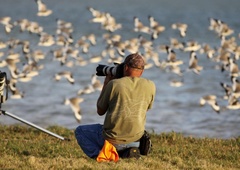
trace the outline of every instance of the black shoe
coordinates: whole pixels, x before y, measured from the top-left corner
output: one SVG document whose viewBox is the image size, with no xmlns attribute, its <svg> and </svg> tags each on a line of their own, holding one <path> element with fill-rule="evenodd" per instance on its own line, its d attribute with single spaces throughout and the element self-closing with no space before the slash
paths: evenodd
<svg viewBox="0 0 240 170">
<path fill-rule="evenodd" d="M 150 136 L 147 131 L 144 131 L 144 135 L 142 136 L 140 140 L 140 144 L 139 148 L 141 156 L 142 155 L 147 155 L 151 152 L 152 144 L 150 137 Z"/>
<path fill-rule="evenodd" d="M 129 154 L 129 158 L 136 158 L 136 159 L 140 158 L 140 152 L 138 147 L 132 147 L 131 149 L 130 147 Z"/>
<path fill-rule="evenodd" d="M 140 152 L 138 147 L 130 147 L 132 148 L 123 149 L 125 150 L 118 151 L 119 156 L 122 158 L 136 158 L 136 159 L 140 158 Z"/>
</svg>

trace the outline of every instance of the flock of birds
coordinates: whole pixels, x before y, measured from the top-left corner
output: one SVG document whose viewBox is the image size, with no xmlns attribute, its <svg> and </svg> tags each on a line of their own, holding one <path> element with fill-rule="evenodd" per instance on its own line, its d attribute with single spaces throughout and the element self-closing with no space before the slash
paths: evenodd
<svg viewBox="0 0 240 170">
<path fill-rule="evenodd" d="M 50 53 L 47 54 L 40 49 L 33 49 L 31 41 L 12 38 L 5 41 L 0 40 L 0 68 L 5 68 L 9 71 L 10 77 L 8 87 L 11 92 L 11 98 L 16 99 L 20 99 L 24 97 L 24 93 L 18 89 L 18 83 L 26 83 L 32 80 L 33 77 L 38 76 L 40 71 L 44 69 L 44 65 L 40 62 L 50 55 L 52 59 L 67 67 L 81 67 L 86 66 L 91 63 L 98 63 L 106 58 L 108 64 L 117 63 L 121 63 L 124 59 L 127 53 L 141 53 L 144 57 L 146 64 L 145 68 L 149 69 L 152 67 L 156 67 L 164 71 L 172 73 L 182 78 L 185 71 L 190 71 L 199 76 L 204 67 L 198 63 L 197 54 L 204 54 L 209 62 L 216 63 L 216 68 L 223 72 L 228 72 L 230 82 L 221 82 L 220 84 L 224 93 L 222 99 L 227 101 L 226 109 L 240 109 L 239 95 L 240 96 L 239 70 L 237 62 L 239 60 L 240 48 L 235 39 L 240 37 L 234 37 L 234 30 L 230 28 L 227 24 L 219 19 L 209 18 L 209 30 L 215 33 L 219 38 L 220 46 L 212 47 L 208 44 L 201 44 L 194 40 L 182 42 L 181 38 L 187 37 L 188 25 L 184 23 L 172 23 L 171 28 L 179 33 L 179 38 L 170 38 L 169 44 L 159 45 L 153 44 L 164 32 L 167 28 L 159 23 L 152 15 L 148 17 L 149 24 L 145 24 L 136 16 L 133 17 L 133 31 L 139 35 L 131 39 L 123 40 L 121 35 L 116 33 L 117 30 L 121 30 L 123 25 L 117 22 L 115 18 L 108 12 L 102 12 L 89 6 L 87 9 L 91 14 L 93 18 L 88 22 L 100 24 L 101 29 L 105 31 L 101 38 L 105 44 L 105 48 L 97 55 L 91 54 L 91 48 L 99 44 L 98 37 L 93 34 L 85 35 L 77 39 L 72 36 L 74 28 L 72 23 L 60 19 L 56 19 L 56 31 L 54 35 L 45 32 L 43 27 L 38 23 L 25 18 L 15 21 L 11 17 L 7 16 L 0 18 L 0 25 L 5 29 L 6 35 L 10 34 L 14 30 L 19 29 L 19 34 L 27 32 L 31 35 L 36 35 L 40 38 L 37 43 L 37 47 L 46 47 Z M 83 95 L 92 93 L 96 91 L 101 91 L 102 84 L 96 75 L 92 75 L 91 80 L 87 86 L 79 90 L 74 97 L 65 99 L 65 104 L 70 105 L 78 122 L 82 119 L 80 105 L 84 100 Z M 208 104 L 219 114 L 223 106 L 218 105 L 219 96 L 212 94 L 201 97 L 199 101 L 201 106 Z M 38 8 L 36 15 L 40 17 L 47 17 L 53 13 L 42 0 L 35 0 Z M 56 73 L 54 76 L 55 82 L 65 78 L 71 84 L 75 83 L 74 76 L 72 72 L 65 70 Z M 187 68 L 183 69 L 181 67 L 185 62 L 178 57 L 177 51 L 190 54 Z M 170 85 L 175 87 L 179 87 L 183 85 L 182 81 L 173 80 Z M 166 59 L 160 59 L 160 53 L 165 53 Z M 150 39 L 143 38 L 147 36 Z"/>
</svg>

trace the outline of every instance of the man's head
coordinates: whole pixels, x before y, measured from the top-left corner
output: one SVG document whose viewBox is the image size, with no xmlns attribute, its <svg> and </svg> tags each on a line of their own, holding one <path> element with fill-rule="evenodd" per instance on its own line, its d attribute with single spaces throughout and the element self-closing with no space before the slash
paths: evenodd
<svg viewBox="0 0 240 170">
<path fill-rule="evenodd" d="M 140 54 L 136 53 L 128 55 L 124 61 L 124 76 L 140 77 L 142 74 L 144 69 L 145 63 L 145 62 L 143 58 Z"/>
<path fill-rule="evenodd" d="M 125 64 L 132 68 L 143 70 L 145 65 L 144 59 L 143 58 L 140 54 L 136 53 L 132 54 L 131 54 L 126 57 L 124 61 Z"/>
</svg>

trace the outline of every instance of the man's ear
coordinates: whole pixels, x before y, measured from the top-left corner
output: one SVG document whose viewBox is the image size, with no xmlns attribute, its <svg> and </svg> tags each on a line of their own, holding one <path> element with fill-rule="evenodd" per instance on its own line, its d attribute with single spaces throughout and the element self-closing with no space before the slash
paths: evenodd
<svg viewBox="0 0 240 170">
<path fill-rule="evenodd" d="M 123 68 L 123 73 L 125 77 L 126 75 L 126 73 L 128 69 L 128 66 L 125 64 Z"/>
<path fill-rule="evenodd" d="M 125 63 L 124 67 L 124 71 L 125 71 L 129 68 L 128 67 Z"/>
</svg>

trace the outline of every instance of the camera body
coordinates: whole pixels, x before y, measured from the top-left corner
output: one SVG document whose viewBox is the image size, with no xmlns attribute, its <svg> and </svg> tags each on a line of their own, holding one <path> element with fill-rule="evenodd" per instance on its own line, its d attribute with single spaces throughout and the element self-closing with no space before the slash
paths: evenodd
<svg viewBox="0 0 240 170">
<path fill-rule="evenodd" d="M 0 107 L 1 109 L 1 104 L 5 102 L 7 100 L 8 96 L 8 85 L 7 74 L 5 72 L 1 72 L 0 70 Z M 6 89 L 5 96 L 4 95 L 4 88 Z"/>
<path fill-rule="evenodd" d="M 112 67 L 110 66 L 99 64 L 96 68 L 96 75 L 99 76 L 105 76 L 110 74 L 116 77 L 116 78 L 120 78 L 124 76 L 123 75 L 124 63 L 119 64 L 115 63 L 115 66 Z"/>
</svg>

